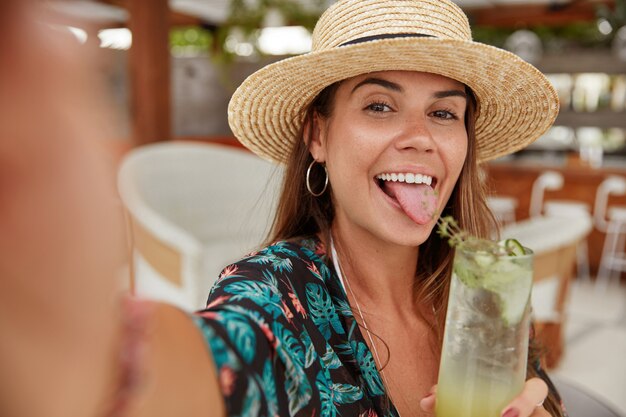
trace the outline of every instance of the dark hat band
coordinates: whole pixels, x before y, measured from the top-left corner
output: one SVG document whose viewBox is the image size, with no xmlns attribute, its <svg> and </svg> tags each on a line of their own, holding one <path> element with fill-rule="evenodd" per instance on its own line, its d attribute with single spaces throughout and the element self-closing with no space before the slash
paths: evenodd
<svg viewBox="0 0 626 417">
<path fill-rule="evenodd" d="M 378 40 L 382 39 L 403 38 L 408 38 L 431 37 L 435 37 L 431 35 L 413 33 L 399 33 L 397 34 L 382 34 L 363 37 L 348 41 L 339 45 L 339 47 L 362 43 L 370 41 Z"/>
</svg>

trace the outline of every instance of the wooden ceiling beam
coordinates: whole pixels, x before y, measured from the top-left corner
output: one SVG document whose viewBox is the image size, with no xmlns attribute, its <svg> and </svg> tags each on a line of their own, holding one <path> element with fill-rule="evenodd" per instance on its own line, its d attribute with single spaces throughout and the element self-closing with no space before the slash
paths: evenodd
<svg viewBox="0 0 626 417">
<path fill-rule="evenodd" d="M 129 52 L 130 80 L 131 92 L 132 136 L 135 145 L 168 140 L 172 138 L 171 125 L 171 95 L 169 35 L 169 9 L 167 0 L 130 0 L 129 5 L 130 18 L 129 27 L 133 34 L 133 44 Z"/>
<path fill-rule="evenodd" d="M 551 26 L 561 26 L 575 22 L 590 21 L 597 19 L 596 10 L 599 5 L 605 5 L 611 8 L 615 7 L 615 0 L 598 0 L 594 1 L 586 0 L 575 0 L 570 3 L 555 5 L 511 5 L 507 6 L 497 5 L 493 7 L 478 9 L 470 9 L 466 11 L 473 25 L 509 28 L 527 27 L 540 25 Z"/>
</svg>

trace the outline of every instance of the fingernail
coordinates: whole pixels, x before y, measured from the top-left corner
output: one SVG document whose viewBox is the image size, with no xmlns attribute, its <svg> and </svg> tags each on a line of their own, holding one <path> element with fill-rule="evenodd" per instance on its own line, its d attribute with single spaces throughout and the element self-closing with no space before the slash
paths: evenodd
<svg viewBox="0 0 626 417">
<path fill-rule="evenodd" d="M 502 417 L 518 417 L 519 415 L 519 411 L 515 408 L 508 408 L 502 415 Z"/>
</svg>

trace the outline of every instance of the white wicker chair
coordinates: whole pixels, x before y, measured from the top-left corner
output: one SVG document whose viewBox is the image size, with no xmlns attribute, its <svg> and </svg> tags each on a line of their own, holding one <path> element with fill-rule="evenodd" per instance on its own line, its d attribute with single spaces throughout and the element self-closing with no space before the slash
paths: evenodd
<svg viewBox="0 0 626 417">
<path fill-rule="evenodd" d="M 222 268 L 258 246 L 267 233 L 273 212 L 281 173 L 276 166 L 246 151 L 225 146 L 182 142 L 168 142 L 136 147 L 123 159 L 118 176 L 118 186 L 121 197 L 129 215 L 133 245 L 133 286 L 138 296 L 170 302 L 188 311 L 204 307 L 209 290 Z"/>
<path fill-rule="evenodd" d="M 545 171 L 537 178 L 533 184 L 529 213 L 531 217 L 543 215 L 547 216 L 567 218 L 574 220 L 578 219 L 582 219 L 586 222 L 591 220 L 591 209 L 588 204 L 579 201 L 569 200 L 544 200 L 544 191 L 549 190 L 554 191 L 562 188 L 564 181 L 563 176 L 559 173 L 555 171 Z M 579 243 L 576 249 L 577 271 L 578 278 L 590 281 L 590 272 L 587 240 L 583 239 Z"/>
<path fill-rule="evenodd" d="M 516 222 L 516 218 L 515 212 L 518 204 L 517 199 L 513 197 L 492 195 L 487 197 L 487 205 L 493 213 L 500 226 L 505 226 Z"/>
<path fill-rule="evenodd" d="M 537 179 L 533 182 L 530 200 L 529 213 L 530 217 L 540 216 L 542 214 L 544 205 L 544 194 L 546 190 L 557 190 L 562 188 L 564 180 L 562 175 L 555 171 L 545 171 L 537 177 Z"/>
<path fill-rule="evenodd" d="M 596 228 L 601 231 L 606 233 L 600 264 L 597 276 L 597 284 L 598 288 L 606 288 L 610 283 L 613 276 L 616 275 L 618 282 L 620 273 L 626 271 L 626 206 L 614 206 L 608 207 L 609 195 L 626 195 L 626 177 L 616 176 L 608 176 L 600 185 L 596 194 L 594 209 L 594 220 Z"/>
</svg>

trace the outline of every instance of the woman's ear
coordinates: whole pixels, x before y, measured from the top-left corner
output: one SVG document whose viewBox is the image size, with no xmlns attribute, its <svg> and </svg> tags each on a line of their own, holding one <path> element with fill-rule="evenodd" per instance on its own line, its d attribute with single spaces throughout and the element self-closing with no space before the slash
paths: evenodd
<svg viewBox="0 0 626 417">
<path fill-rule="evenodd" d="M 318 162 L 322 163 L 326 161 L 327 127 L 327 119 L 315 112 L 314 111 L 311 117 L 306 118 L 304 130 L 306 132 L 305 139 L 312 157 Z"/>
</svg>

